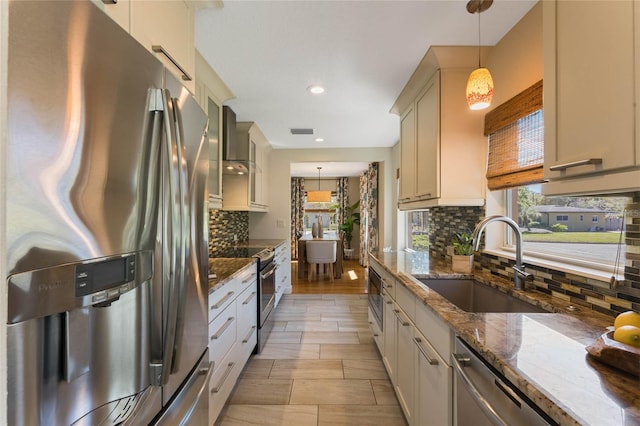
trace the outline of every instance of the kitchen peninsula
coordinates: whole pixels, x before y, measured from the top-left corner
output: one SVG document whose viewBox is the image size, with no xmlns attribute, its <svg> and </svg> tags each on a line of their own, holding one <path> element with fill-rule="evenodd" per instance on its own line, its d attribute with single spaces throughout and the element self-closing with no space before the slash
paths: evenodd
<svg viewBox="0 0 640 426">
<path fill-rule="evenodd" d="M 594 312 L 585 313 L 583 308 L 576 312 L 567 311 L 568 304 L 537 291 L 513 292 L 513 283 L 482 272 L 473 277 L 478 281 L 511 293 L 517 297 L 542 307 L 552 313 L 469 313 L 458 308 L 418 279 L 457 278 L 464 276 L 451 273 L 450 266 L 442 260 L 432 258 L 426 253 L 380 252 L 372 254 L 372 261 L 379 264 L 395 278 L 396 286 L 408 289 L 415 297 L 416 309 L 424 307 L 450 328 L 452 334 L 460 337 L 552 419 L 561 425 L 616 425 L 640 423 L 640 392 L 639 379 L 591 359 L 585 349 L 613 323 L 613 318 Z"/>
</svg>

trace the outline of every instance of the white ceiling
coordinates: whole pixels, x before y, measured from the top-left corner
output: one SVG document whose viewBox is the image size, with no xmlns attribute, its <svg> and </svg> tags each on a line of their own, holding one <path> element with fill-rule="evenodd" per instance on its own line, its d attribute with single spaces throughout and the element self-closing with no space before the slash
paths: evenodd
<svg viewBox="0 0 640 426">
<path fill-rule="evenodd" d="M 220 7 L 198 9 L 196 16 L 196 47 L 237 97 L 224 103 L 236 112 L 238 121 L 256 121 L 274 148 L 356 148 L 393 146 L 399 140 L 399 118 L 388 112 L 430 45 L 478 45 L 478 15 L 471 15 L 465 9 L 466 1 L 451 0 L 393 1 L 248 1 L 228 0 Z M 481 15 L 482 45 L 495 45 L 537 1 L 533 0 L 495 0 L 492 7 Z M 316 135 L 292 136 L 289 128 L 313 128 Z M 327 87 L 323 95 L 311 95 L 306 90 L 313 83 Z M 315 137 L 323 137 L 325 142 L 314 142 Z M 318 165 L 309 163 L 308 173 Z"/>
<path fill-rule="evenodd" d="M 305 162 L 303 163 L 291 163 L 290 168 L 290 175 L 294 177 L 303 177 L 307 178 L 312 177 L 318 178 L 318 171 L 317 167 L 323 167 L 320 171 L 320 177 L 323 178 L 340 177 L 359 176 L 361 172 L 367 170 L 369 163 L 365 162 Z"/>
</svg>

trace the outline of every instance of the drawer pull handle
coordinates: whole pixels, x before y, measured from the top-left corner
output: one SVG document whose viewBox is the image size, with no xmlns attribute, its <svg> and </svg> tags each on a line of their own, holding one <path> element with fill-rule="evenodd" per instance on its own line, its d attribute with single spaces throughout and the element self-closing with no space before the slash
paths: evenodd
<svg viewBox="0 0 640 426">
<path fill-rule="evenodd" d="M 568 163 L 556 165 L 549 168 L 550 171 L 563 171 L 570 168 L 586 165 L 597 165 L 602 164 L 602 158 L 589 158 L 591 159 L 586 159 Z"/>
<path fill-rule="evenodd" d="M 256 273 L 252 274 L 246 279 L 242 281 L 242 284 L 245 284 L 251 281 L 255 278 L 256 274 L 254 274 Z"/>
<path fill-rule="evenodd" d="M 419 338 L 414 338 L 414 341 L 417 347 L 425 358 L 426 358 L 428 364 L 433 365 L 438 365 L 439 363 L 437 359 L 434 359 L 429 356 L 425 348 L 423 348 L 421 344 L 422 340 Z"/>
<path fill-rule="evenodd" d="M 249 296 L 242 304 L 245 305 L 249 303 L 257 293 L 257 292 L 253 291 Z"/>
<path fill-rule="evenodd" d="M 218 393 L 221 389 L 232 370 L 235 364 L 234 362 L 230 362 L 227 366 L 227 369 L 221 379 L 217 386 L 211 389 L 211 393 L 214 394 L 214 393 Z"/>
<path fill-rule="evenodd" d="M 249 340 L 253 334 L 256 328 L 255 324 L 254 326 L 251 327 L 251 329 L 248 334 L 242 341 L 243 345 L 244 344 L 248 343 Z"/>
<path fill-rule="evenodd" d="M 212 335 L 210 340 L 215 340 L 219 339 L 226 330 L 233 322 L 235 318 L 233 317 L 229 317 L 216 333 Z"/>
<path fill-rule="evenodd" d="M 152 45 L 152 50 L 157 53 L 161 53 L 169 59 L 179 70 L 183 74 L 182 79 L 186 81 L 191 81 L 192 78 L 186 71 L 169 53 L 162 45 Z"/>
<path fill-rule="evenodd" d="M 226 301 L 231 297 L 232 297 L 235 292 L 234 291 L 230 291 L 217 303 L 213 305 L 212 304 L 211 310 L 216 309 L 218 309 L 225 304 Z"/>
<path fill-rule="evenodd" d="M 409 321 L 402 318 L 400 314 L 400 310 L 398 309 L 394 309 L 394 313 L 400 322 L 402 326 L 408 326 L 410 325 Z"/>
</svg>

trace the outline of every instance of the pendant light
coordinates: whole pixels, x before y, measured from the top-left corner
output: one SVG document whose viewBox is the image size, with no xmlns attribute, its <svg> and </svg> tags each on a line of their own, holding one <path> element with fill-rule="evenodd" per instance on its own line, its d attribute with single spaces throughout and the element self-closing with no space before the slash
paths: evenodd
<svg viewBox="0 0 640 426">
<path fill-rule="evenodd" d="M 320 191 L 320 171 L 322 167 L 317 167 L 318 171 L 318 191 L 307 191 L 307 202 L 318 203 L 325 203 L 331 201 L 331 191 Z"/>
<path fill-rule="evenodd" d="M 494 0 L 470 0 L 465 7 L 470 14 L 478 13 L 478 68 L 471 73 L 468 79 L 466 89 L 466 98 L 470 109 L 474 110 L 478 110 L 486 108 L 490 106 L 492 100 L 494 87 L 492 78 L 488 69 L 481 67 L 480 52 L 481 47 L 480 36 L 480 14 L 489 8 L 492 4 Z"/>
</svg>

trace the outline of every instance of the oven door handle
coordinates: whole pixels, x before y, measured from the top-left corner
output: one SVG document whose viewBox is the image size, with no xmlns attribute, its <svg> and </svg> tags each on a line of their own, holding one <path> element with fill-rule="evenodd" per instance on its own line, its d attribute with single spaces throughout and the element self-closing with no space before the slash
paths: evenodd
<svg viewBox="0 0 640 426">
<path fill-rule="evenodd" d="M 275 273 L 276 269 L 277 269 L 277 265 L 274 264 L 274 266 L 268 268 L 266 272 L 262 273 L 262 271 L 260 274 L 261 280 L 265 280 Z"/>
<path fill-rule="evenodd" d="M 473 399 L 477 402 L 484 413 L 491 418 L 493 422 L 501 426 L 509 426 L 485 397 L 481 393 L 464 370 L 464 367 L 470 363 L 471 359 L 467 356 L 463 354 L 452 354 L 451 360 L 455 371 L 462 380 Z"/>
</svg>

